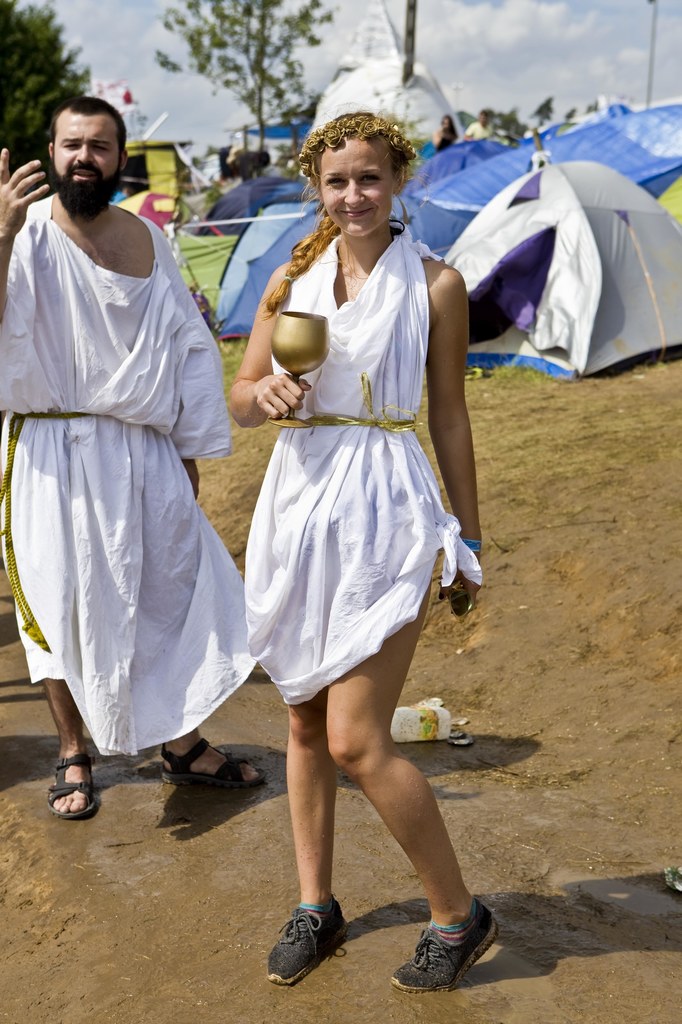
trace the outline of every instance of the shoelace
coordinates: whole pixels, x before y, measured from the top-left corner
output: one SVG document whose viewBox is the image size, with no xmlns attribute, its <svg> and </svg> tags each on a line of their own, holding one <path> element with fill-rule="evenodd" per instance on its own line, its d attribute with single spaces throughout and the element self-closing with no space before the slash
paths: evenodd
<svg viewBox="0 0 682 1024">
<path fill-rule="evenodd" d="M 447 958 L 446 952 L 438 941 L 425 930 L 417 945 L 413 961 L 415 966 L 420 969 L 427 969 Z"/>
<path fill-rule="evenodd" d="M 304 911 L 295 916 L 286 924 L 282 930 L 284 933 L 281 942 L 292 944 L 304 936 L 306 930 L 311 938 L 315 939 L 316 933 L 320 930 L 322 922 L 319 918 Z"/>
</svg>

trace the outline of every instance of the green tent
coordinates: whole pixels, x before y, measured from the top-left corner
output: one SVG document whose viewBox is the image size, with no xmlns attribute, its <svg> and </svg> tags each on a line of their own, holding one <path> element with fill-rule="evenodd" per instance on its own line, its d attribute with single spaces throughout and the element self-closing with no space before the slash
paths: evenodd
<svg viewBox="0 0 682 1024">
<path fill-rule="evenodd" d="M 180 271 L 190 290 L 199 292 L 204 295 L 214 315 L 222 277 L 237 240 L 237 236 L 229 235 L 217 235 L 197 236 L 178 233 L 175 238 L 180 254 L 178 261 Z"/>
</svg>

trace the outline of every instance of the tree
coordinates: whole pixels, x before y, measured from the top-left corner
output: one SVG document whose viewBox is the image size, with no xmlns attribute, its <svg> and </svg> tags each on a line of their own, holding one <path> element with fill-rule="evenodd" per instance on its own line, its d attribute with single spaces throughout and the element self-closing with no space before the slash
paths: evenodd
<svg viewBox="0 0 682 1024">
<path fill-rule="evenodd" d="M 259 128 L 261 150 L 264 144 L 265 127 L 268 122 L 289 123 L 310 105 L 311 97 L 306 91 L 303 65 L 295 55 L 296 50 L 321 45 L 316 29 L 332 20 L 332 14 L 323 10 L 321 0 L 306 0 L 293 6 L 285 0 L 216 0 L 209 4 L 202 0 L 183 0 L 183 6 L 167 8 L 163 20 L 164 27 L 182 37 L 189 50 L 188 64 L 190 69 L 208 78 L 215 92 L 223 88 L 234 94 L 252 115 Z M 161 51 L 156 51 L 156 59 L 163 68 L 172 72 L 183 72 L 183 67 Z M 283 12 L 286 5 L 291 13 Z"/>
<path fill-rule="evenodd" d="M 549 97 L 540 104 L 531 116 L 536 119 L 538 123 L 538 127 L 540 127 L 547 122 L 552 120 L 553 116 L 553 106 L 554 102 L 553 97 Z"/>
<path fill-rule="evenodd" d="M 519 119 L 518 108 L 514 108 L 508 112 L 489 111 L 489 120 L 494 130 L 495 134 L 503 136 L 512 140 L 517 140 L 523 137 L 527 130 L 527 125 Z"/>
<path fill-rule="evenodd" d="M 77 65 L 79 51 L 67 49 L 62 36 L 62 30 L 51 7 L 31 5 L 18 10 L 16 0 L 0 0 L 0 145 L 9 149 L 13 168 L 35 159 L 47 160 L 49 125 L 53 109 L 63 101 L 86 90 L 90 76 L 88 70 Z"/>
</svg>

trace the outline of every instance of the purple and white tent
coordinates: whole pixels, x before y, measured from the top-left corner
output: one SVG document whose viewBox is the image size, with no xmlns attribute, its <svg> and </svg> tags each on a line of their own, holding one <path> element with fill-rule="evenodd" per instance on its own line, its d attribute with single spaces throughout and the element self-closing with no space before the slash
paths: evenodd
<svg viewBox="0 0 682 1024">
<path fill-rule="evenodd" d="M 463 231 L 445 258 L 463 274 L 469 294 L 470 316 L 469 365 L 487 366 L 510 362 L 530 365 L 557 376 L 582 376 L 652 358 L 682 353 L 682 227 L 648 192 L 609 167 L 598 163 L 578 161 L 546 166 L 518 178 L 493 198 Z"/>
</svg>

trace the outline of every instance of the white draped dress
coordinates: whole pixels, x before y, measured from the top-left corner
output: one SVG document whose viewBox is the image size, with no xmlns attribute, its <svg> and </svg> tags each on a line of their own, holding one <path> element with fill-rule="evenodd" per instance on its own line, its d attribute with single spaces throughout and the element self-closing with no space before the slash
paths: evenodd
<svg viewBox="0 0 682 1024">
<path fill-rule="evenodd" d="M 458 569 L 477 583 L 482 579 L 477 559 L 460 538 L 459 521 L 444 510 L 436 477 L 414 431 L 393 433 L 380 427 L 357 425 L 326 425 L 303 429 L 280 429 L 254 514 L 247 549 L 245 579 L 250 648 L 289 704 L 301 703 L 379 650 L 385 639 L 416 618 L 429 584 L 438 552 L 444 550 L 443 583 L 451 583 Z M 298 415 L 331 414 L 367 418 L 360 377 L 366 372 L 372 387 L 374 415 L 405 420 L 416 415 L 420 405 L 428 343 L 429 313 L 427 284 L 422 259 L 435 257 L 405 232 L 389 245 L 356 299 L 337 308 L 333 289 L 338 267 L 337 238 L 305 275 L 292 283 L 286 308 L 326 315 L 330 328 L 330 354 L 320 369 L 304 376 L 312 386 Z"/>
<path fill-rule="evenodd" d="M 26 419 L 17 445 L 11 484 L 11 525 L 21 588 L 51 651 L 44 651 L 22 632 L 31 680 L 65 679 L 94 741 L 101 753 L 130 753 L 182 735 L 201 724 L 245 679 L 255 663 L 248 653 L 242 579 L 226 549 L 194 499 L 181 459 L 229 455 L 231 442 L 218 349 L 176 267 L 165 236 L 150 223 L 156 257 L 151 277 L 139 279 L 107 271 L 94 263 L 51 219 L 50 197 L 31 206 L 30 219 L 17 237 L 10 270 L 9 297 L 0 328 L 0 408 L 6 411 L 3 426 L 3 466 L 6 461 L 8 423 L 13 413 L 76 411 L 90 414 L 75 418 Z"/>
</svg>

